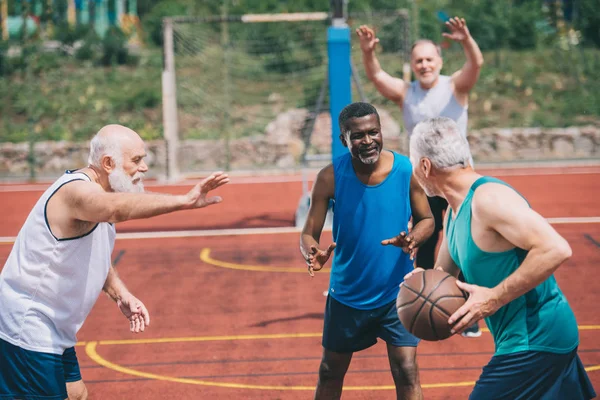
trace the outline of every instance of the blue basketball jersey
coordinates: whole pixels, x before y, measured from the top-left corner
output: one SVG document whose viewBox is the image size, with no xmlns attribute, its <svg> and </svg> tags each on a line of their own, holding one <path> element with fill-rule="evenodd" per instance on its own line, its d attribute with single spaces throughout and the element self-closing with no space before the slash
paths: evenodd
<svg viewBox="0 0 600 400">
<path fill-rule="evenodd" d="M 402 231 L 406 231 L 411 214 L 410 197 L 410 183 L 412 172 L 412 167 L 408 158 L 392 151 L 394 158 L 393 166 L 388 176 L 381 183 L 372 186 L 366 185 L 359 180 L 354 170 L 350 152 L 333 161 L 335 185 L 332 234 L 337 245 L 333 258 L 330 282 L 329 294 L 339 302 L 358 309 L 374 309 L 395 300 L 404 275 L 413 269 L 413 264 L 408 254 L 404 253 L 401 248 L 390 245 L 386 246 L 381 245 L 381 241 L 396 236 Z"/>
</svg>

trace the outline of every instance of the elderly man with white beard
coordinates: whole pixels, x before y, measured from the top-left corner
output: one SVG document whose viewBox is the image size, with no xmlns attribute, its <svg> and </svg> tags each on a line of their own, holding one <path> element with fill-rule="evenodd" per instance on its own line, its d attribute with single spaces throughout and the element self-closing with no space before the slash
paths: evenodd
<svg viewBox="0 0 600 400">
<path fill-rule="evenodd" d="M 209 192 L 227 183 L 229 177 L 221 172 L 212 174 L 183 195 L 173 195 L 144 193 L 142 180 L 148 168 L 144 161 L 146 154 L 144 142 L 134 130 L 118 125 L 107 125 L 96 134 L 90 145 L 89 165 L 83 169 L 67 171 L 46 190 L 33 208 L 21 229 L 0 276 L 0 398 L 87 399 L 87 390 L 82 380 L 74 348 L 76 336 L 102 290 L 112 298 L 129 321 L 131 332 L 143 332 L 150 323 L 150 317 L 145 305 L 128 291 L 111 264 L 111 256 L 115 239 L 115 223 L 133 219 L 141 219 L 186 209 L 200 208 L 221 202 L 220 196 L 207 197 Z"/>
</svg>

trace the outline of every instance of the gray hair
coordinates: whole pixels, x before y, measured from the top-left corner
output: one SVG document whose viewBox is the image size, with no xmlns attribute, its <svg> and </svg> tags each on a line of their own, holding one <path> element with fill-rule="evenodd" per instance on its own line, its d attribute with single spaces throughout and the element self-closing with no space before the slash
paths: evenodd
<svg viewBox="0 0 600 400">
<path fill-rule="evenodd" d="M 412 44 L 410 53 L 412 56 L 412 53 L 415 47 L 422 44 L 429 44 L 433 45 L 436 49 L 440 58 L 442 55 L 442 49 L 440 45 L 429 39 L 418 39 Z"/>
<path fill-rule="evenodd" d="M 98 133 L 92 139 L 90 143 L 90 151 L 87 164 L 100 168 L 102 157 L 109 156 L 115 163 L 117 167 L 122 165 L 123 160 L 120 140 L 111 135 L 105 135 Z"/>
<path fill-rule="evenodd" d="M 414 168 L 422 158 L 427 158 L 431 161 L 432 165 L 439 169 L 444 169 L 465 168 L 471 164 L 471 155 L 468 140 L 461 132 L 455 121 L 449 118 L 443 117 L 436 117 L 418 123 L 413 130 L 410 139 L 410 158 Z"/>
</svg>

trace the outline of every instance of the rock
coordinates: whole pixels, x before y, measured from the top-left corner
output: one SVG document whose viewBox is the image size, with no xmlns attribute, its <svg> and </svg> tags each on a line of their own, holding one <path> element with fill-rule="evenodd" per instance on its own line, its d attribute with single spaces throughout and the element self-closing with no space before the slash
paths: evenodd
<svg viewBox="0 0 600 400">
<path fill-rule="evenodd" d="M 290 109 L 277 116 L 267 127 L 265 133 L 231 140 L 228 148 L 225 140 L 182 140 L 177 151 L 177 159 L 180 170 L 185 173 L 210 171 L 225 168 L 228 157 L 231 169 L 276 168 L 290 168 L 299 167 L 300 159 L 304 151 L 304 142 L 302 138 L 302 130 L 309 112 L 304 109 Z M 470 131 L 468 139 L 475 162 L 495 162 L 517 160 L 544 160 L 578 158 L 600 158 L 600 127 L 590 125 L 560 129 L 534 128 L 489 128 Z M 89 147 L 89 142 L 37 142 L 34 147 L 36 174 L 39 178 L 55 178 L 68 169 L 86 167 Z M 0 177 L 27 177 L 29 173 L 29 143 L 0 143 Z M 379 107 L 385 146 L 408 156 L 408 140 L 392 117 L 383 108 Z M 314 130 L 310 142 L 309 153 L 329 155 L 331 145 L 331 119 L 328 113 L 322 113 L 315 119 Z M 147 141 L 147 163 L 149 167 L 148 177 L 161 177 L 166 174 L 167 152 L 164 140 Z"/>
</svg>

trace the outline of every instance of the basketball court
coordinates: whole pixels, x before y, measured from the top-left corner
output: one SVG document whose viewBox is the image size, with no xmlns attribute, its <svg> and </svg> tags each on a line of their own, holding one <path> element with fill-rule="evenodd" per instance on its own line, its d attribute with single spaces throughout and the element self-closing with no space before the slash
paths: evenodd
<svg viewBox="0 0 600 400">
<path fill-rule="evenodd" d="M 151 324 L 145 333 L 134 335 L 129 332 L 129 325 L 112 301 L 102 294 L 79 334 L 77 352 L 83 377 L 92 399 L 118 399 L 133 398 L 156 399 L 311 399 L 315 387 L 321 352 L 320 342 L 328 274 L 327 269 L 309 278 L 298 249 L 299 231 L 294 225 L 294 214 L 303 189 L 300 175 L 285 176 L 234 176 L 231 183 L 218 190 L 225 202 L 214 207 L 119 224 L 113 260 L 128 288 L 145 303 L 151 314 Z M 580 356 L 596 389 L 600 388 L 600 315 L 596 304 L 600 299 L 600 282 L 597 278 L 600 252 L 600 166 L 585 167 L 517 168 L 483 171 L 504 179 L 528 197 L 533 207 L 547 218 L 573 247 L 573 257 L 555 274 L 558 282 L 575 311 L 580 331 Z M 421 379 L 426 399 L 465 399 L 493 351 L 493 341 L 488 331 L 479 338 L 454 337 L 440 342 L 421 342 L 418 353 Z M 345 381 L 344 399 L 391 399 L 395 397 L 384 344 L 355 354 Z M 10 252 L 12 241 L 41 192 L 47 185 L 0 185 L 0 197 L 3 203 L 0 254 L 2 265 Z M 175 186 L 149 185 L 148 190 L 163 192 L 185 192 L 193 182 L 187 181 Z M 331 232 L 325 231 L 321 242 L 329 244 Z"/>
</svg>

